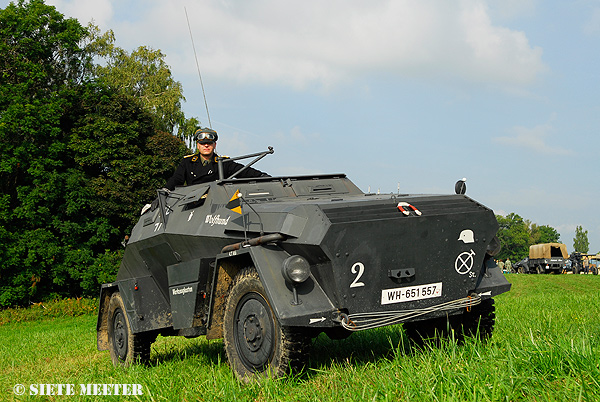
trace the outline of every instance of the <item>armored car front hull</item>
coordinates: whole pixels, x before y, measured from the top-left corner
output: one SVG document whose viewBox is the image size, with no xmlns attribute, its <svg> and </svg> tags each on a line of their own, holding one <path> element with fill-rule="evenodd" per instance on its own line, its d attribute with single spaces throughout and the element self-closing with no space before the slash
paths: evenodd
<svg viewBox="0 0 600 402">
<path fill-rule="evenodd" d="M 98 330 L 98 348 L 110 350 L 116 364 L 149 357 L 150 344 L 157 334 L 224 338 L 226 352 L 240 380 L 268 374 L 279 375 L 302 364 L 310 338 L 324 331 L 334 337 L 347 336 L 354 331 L 401 323 L 415 336 L 436 329 L 448 328 L 447 319 L 458 329 L 473 329 L 483 322 L 483 336 L 489 336 L 493 328 L 494 313 L 492 297 L 509 290 L 510 286 L 491 258 L 499 249 L 496 233 L 498 226 L 493 211 L 464 195 L 363 194 L 344 174 L 330 175 L 229 180 L 179 188 L 170 193 L 160 192 L 155 204 L 143 214 L 131 234 L 116 281 L 102 286 Z"/>
</svg>

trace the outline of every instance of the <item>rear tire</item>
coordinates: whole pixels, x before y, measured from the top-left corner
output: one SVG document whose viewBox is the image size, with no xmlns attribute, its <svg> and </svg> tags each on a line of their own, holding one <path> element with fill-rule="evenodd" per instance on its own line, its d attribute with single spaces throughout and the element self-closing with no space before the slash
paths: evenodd
<svg viewBox="0 0 600 402">
<path fill-rule="evenodd" d="M 494 300 L 491 298 L 480 301 L 481 303 L 470 308 L 470 311 L 464 311 L 462 317 L 463 335 L 466 336 L 475 337 L 482 341 L 487 341 L 492 335 L 495 324 L 495 309 Z"/>
<path fill-rule="evenodd" d="M 124 304 L 119 292 L 114 292 L 110 298 L 108 312 L 108 337 L 110 354 L 112 361 L 115 366 L 128 366 L 134 363 L 140 363 L 145 364 L 149 361 L 151 344 L 154 339 L 148 334 L 142 333 L 134 334 L 125 310 Z"/>
<path fill-rule="evenodd" d="M 260 279 L 254 267 L 250 267 L 240 271 L 234 279 L 226 304 L 223 324 L 224 346 L 230 365 L 237 378 L 244 382 L 248 382 L 266 377 L 281 377 L 289 373 L 296 373 L 303 368 L 307 360 L 310 340 L 301 328 L 287 327 L 282 327 L 277 320 Z"/>
<path fill-rule="evenodd" d="M 453 329 L 451 323 L 454 319 L 451 317 L 444 316 L 420 321 L 403 323 L 403 327 L 406 335 L 411 342 L 419 346 L 430 344 L 439 345 L 440 340 L 451 336 Z"/>
<path fill-rule="evenodd" d="M 453 337 L 459 343 L 463 343 L 465 337 L 474 337 L 482 341 L 487 341 L 492 335 L 495 323 L 495 311 L 494 302 L 491 298 L 480 301 L 481 303 L 472 307 L 468 310 L 464 308 L 461 314 L 442 317 L 421 321 L 404 323 L 403 326 L 407 336 L 414 343 L 421 346 L 427 343 L 433 342 L 439 344 L 440 339 Z"/>
</svg>

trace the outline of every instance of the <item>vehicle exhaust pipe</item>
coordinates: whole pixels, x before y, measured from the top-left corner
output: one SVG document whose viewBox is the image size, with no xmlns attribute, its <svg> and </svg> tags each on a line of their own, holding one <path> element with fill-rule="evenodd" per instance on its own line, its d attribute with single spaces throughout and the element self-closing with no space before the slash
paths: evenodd
<svg viewBox="0 0 600 402">
<path fill-rule="evenodd" d="M 235 251 L 240 249 L 246 247 L 254 246 L 266 243 L 280 241 L 285 239 L 285 236 L 279 233 L 265 235 L 247 240 L 237 243 L 225 246 L 221 251 L 221 253 L 226 253 L 231 251 Z"/>
</svg>

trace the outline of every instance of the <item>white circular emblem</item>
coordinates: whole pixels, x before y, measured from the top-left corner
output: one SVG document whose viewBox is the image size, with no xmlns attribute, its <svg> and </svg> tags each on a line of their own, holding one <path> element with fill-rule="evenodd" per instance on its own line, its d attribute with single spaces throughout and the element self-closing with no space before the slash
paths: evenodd
<svg viewBox="0 0 600 402">
<path fill-rule="evenodd" d="M 471 271 L 474 263 L 475 252 L 472 250 L 461 253 L 456 259 L 455 262 L 455 269 L 458 273 L 462 275 L 466 274 Z"/>
</svg>

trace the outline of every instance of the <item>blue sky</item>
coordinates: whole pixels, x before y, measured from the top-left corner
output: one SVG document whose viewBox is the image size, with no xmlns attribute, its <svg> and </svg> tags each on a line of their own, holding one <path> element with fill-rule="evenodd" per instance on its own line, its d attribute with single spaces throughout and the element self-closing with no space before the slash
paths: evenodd
<svg viewBox="0 0 600 402">
<path fill-rule="evenodd" d="M 591 252 L 600 252 L 600 185 L 600 138 L 600 1 L 476 0 L 306 0 L 300 1 L 264 0 L 140 1 L 114 0 L 46 0 L 67 16 L 76 17 L 84 24 L 92 20 L 104 31 L 113 29 L 119 46 L 131 51 L 141 45 L 162 50 L 176 80 L 182 83 L 186 100 L 184 111 L 208 124 L 185 13 L 189 15 L 213 127 L 220 133 L 218 152 L 231 156 L 275 147 L 275 153 L 260 162 L 258 167 L 274 175 L 344 172 L 364 191 L 415 193 L 452 193 L 455 180 L 467 177 L 467 194 L 500 214 L 515 213 L 535 223 L 555 227 L 571 253 L 576 225 L 587 229 Z"/>
</svg>

